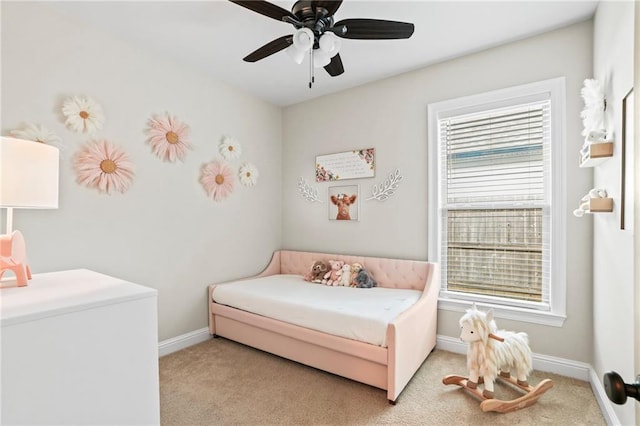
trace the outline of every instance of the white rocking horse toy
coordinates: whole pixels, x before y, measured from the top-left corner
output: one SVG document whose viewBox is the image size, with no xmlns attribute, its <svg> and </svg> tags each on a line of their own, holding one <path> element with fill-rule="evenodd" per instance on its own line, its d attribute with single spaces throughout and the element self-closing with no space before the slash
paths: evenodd
<svg viewBox="0 0 640 426">
<path fill-rule="evenodd" d="M 528 344 L 528 335 L 523 332 L 516 333 L 510 331 L 498 330 L 493 317 L 493 311 L 483 312 L 478 310 L 474 304 L 459 321 L 461 329 L 461 339 L 468 344 L 467 358 L 468 378 L 455 375 L 448 375 L 443 378 L 443 384 L 455 384 L 462 387 L 474 396 L 481 400 L 480 408 L 484 411 L 496 411 L 504 413 L 527 407 L 535 403 L 540 396 L 554 385 L 550 379 L 543 380 L 533 388 L 527 383 L 527 376 L 532 370 L 531 351 Z M 494 399 L 494 382 L 497 378 L 508 383 L 525 392 L 522 397 L 509 401 Z M 484 389 L 482 393 L 478 388 L 478 384 L 484 383 Z M 511 377 L 512 372 L 516 374 L 516 378 Z"/>
</svg>

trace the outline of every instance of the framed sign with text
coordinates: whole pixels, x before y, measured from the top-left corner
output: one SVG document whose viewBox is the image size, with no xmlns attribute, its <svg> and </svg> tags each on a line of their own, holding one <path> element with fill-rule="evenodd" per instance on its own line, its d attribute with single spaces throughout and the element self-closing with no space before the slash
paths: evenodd
<svg viewBox="0 0 640 426">
<path fill-rule="evenodd" d="M 316 168 L 315 173 L 317 182 L 335 181 L 348 179 L 369 178 L 375 176 L 375 148 L 362 149 L 326 155 L 316 156 Z"/>
</svg>

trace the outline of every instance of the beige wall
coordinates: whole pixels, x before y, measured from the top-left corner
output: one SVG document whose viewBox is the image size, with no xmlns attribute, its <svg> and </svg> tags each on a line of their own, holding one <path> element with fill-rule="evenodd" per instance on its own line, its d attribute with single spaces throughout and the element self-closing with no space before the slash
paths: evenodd
<svg viewBox="0 0 640 426">
<path fill-rule="evenodd" d="M 429 103 L 561 76 L 566 76 L 566 172 L 567 267 L 567 319 L 563 327 L 539 326 L 529 323 L 499 320 L 498 326 L 529 332 L 534 352 L 586 362 L 591 362 L 592 348 L 591 240 L 592 234 L 590 219 L 576 219 L 571 213 L 581 197 L 591 186 L 591 172 L 577 167 L 577 154 L 582 143 L 580 113 L 582 106 L 580 91 L 583 80 L 592 74 L 592 22 L 588 21 L 545 34 L 439 64 L 406 74 L 286 108 L 284 112 L 283 178 L 283 244 L 289 248 L 421 259 L 427 259 L 427 210 L 434 207 L 427 205 L 427 146 L 434 141 L 427 141 L 427 107 Z M 368 147 L 376 148 L 376 177 L 371 179 L 349 180 L 339 184 L 359 184 L 361 192 L 360 221 L 353 223 L 328 221 L 327 188 L 336 184 L 314 183 L 314 162 L 317 155 Z M 397 191 L 388 201 L 363 201 L 371 194 L 372 186 L 380 183 L 397 167 L 404 179 Z M 460 312 L 439 310 L 439 335 L 458 337 Z M 301 176 L 317 189 L 324 203 L 308 203 L 297 191 L 297 180 Z"/>
<path fill-rule="evenodd" d="M 61 136 L 65 147 L 60 176 L 60 209 L 53 211 L 15 210 L 13 228 L 22 230 L 27 241 L 30 260 L 34 272 L 86 268 L 159 289 L 159 338 L 163 340 L 207 326 L 206 284 L 259 272 L 270 259 L 271 252 L 281 246 L 281 109 L 254 98 L 239 90 L 183 68 L 179 64 L 134 48 L 108 35 L 54 13 L 41 3 L 2 3 L 1 94 L 2 119 L 0 130 L 3 135 L 29 121 L 42 124 Z M 88 94 L 105 108 L 106 126 L 96 136 L 114 140 L 128 151 L 136 166 L 136 178 L 126 194 L 102 195 L 78 185 L 71 167 L 71 157 L 86 138 L 65 129 L 60 111 L 61 102 L 69 95 Z M 230 198 L 219 204 L 209 200 L 198 182 L 200 166 L 218 156 L 217 145 L 223 134 L 230 134 L 242 143 L 244 161 L 252 161 L 260 171 L 258 186 L 249 189 L 239 186 Z M 164 163 L 152 154 L 143 131 L 151 113 L 173 113 L 191 126 L 193 148 L 184 163 Z"/>
</svg>

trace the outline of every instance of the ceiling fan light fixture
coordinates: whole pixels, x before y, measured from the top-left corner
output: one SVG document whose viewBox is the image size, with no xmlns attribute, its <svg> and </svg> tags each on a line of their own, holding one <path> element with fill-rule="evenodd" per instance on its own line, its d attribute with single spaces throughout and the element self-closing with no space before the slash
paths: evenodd
<svg viewBox="0 0 640 426">
<path fill-rule="evenodd" d="M 327 32 L 320 37 L 319 41 L 319 45 L 320 49 L 328 54 L 330 58 L 334 57 L 335 55 L 339 53 L 341 46 L 341 40 L 336 36 L 333 33 Z"/>
<path fill-rule="evenodd" d="M 283 50 L 298 64 L 302 64 L 305 55 L 309 55 L 309 89 L 314 83 L 314 69 L 323 67 L 332 78 L 344 74 L 344 68 L 340 54 L 342 39 L 367 40 L 386 40 L 411 38 L 415 26 L 411 23 L 381 19 L 365 18 L 349 18 L 335 21 L 334 15 L 344 0 L 296 0 L 289 11 L 267 0 L 228 0 L 233 3 L 269 18 L 292 25 L 295 29 L 293 34 L 282 36 L 264 45 L 242 59 L 246 62 L 256 62 Z"/>
<path fill-rule="evenodd" d="M 303 62 L 305 55 L 307 51 L 305 50 L 298 49 L 295 45 L 292 45 L 285 49 L 285 51 L 289 57 L 291 57 L 295 63 L 300 64 Z"/>
<path fill-rule="evenodd" d="M 314 33 L 308 28 L 305 27 L 298 29 L 295 33 L 293 37 L 293 45 L 297 48 L 303 52 L 308 50 L 313 47 L 314 41 Z"/>
<path fill-rule="evenodd" d="M 330 63 L 331 61 L 331 57 L 328 53 L 321 49 L 316 49 L 314 50 L 313 51 L 313 64 L 315 68 L 320 68 L 324 67 Z"/>
</svg>

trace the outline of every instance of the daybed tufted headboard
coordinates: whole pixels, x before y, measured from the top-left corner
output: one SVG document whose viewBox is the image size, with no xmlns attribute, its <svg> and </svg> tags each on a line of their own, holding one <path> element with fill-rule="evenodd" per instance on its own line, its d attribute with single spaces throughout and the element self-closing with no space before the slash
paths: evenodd
<svg viewBox="0 0 640 426">
<path fill-rule="evenodd" d="M 359 263 L 370 272 L 380 287 L 393 288 L 402 288 L 424 290 L 425 283 L 431 279 L 436 265 L 430 262 L 398 259 L 334 254 L 284 250 L 274 252 L 270 265 L 259 275 L 286 274 L 296 274 L 303 275 L 308 272 L 314 261 L 319 260 L 341 260 L 348 264 Z"/>
</svg>

